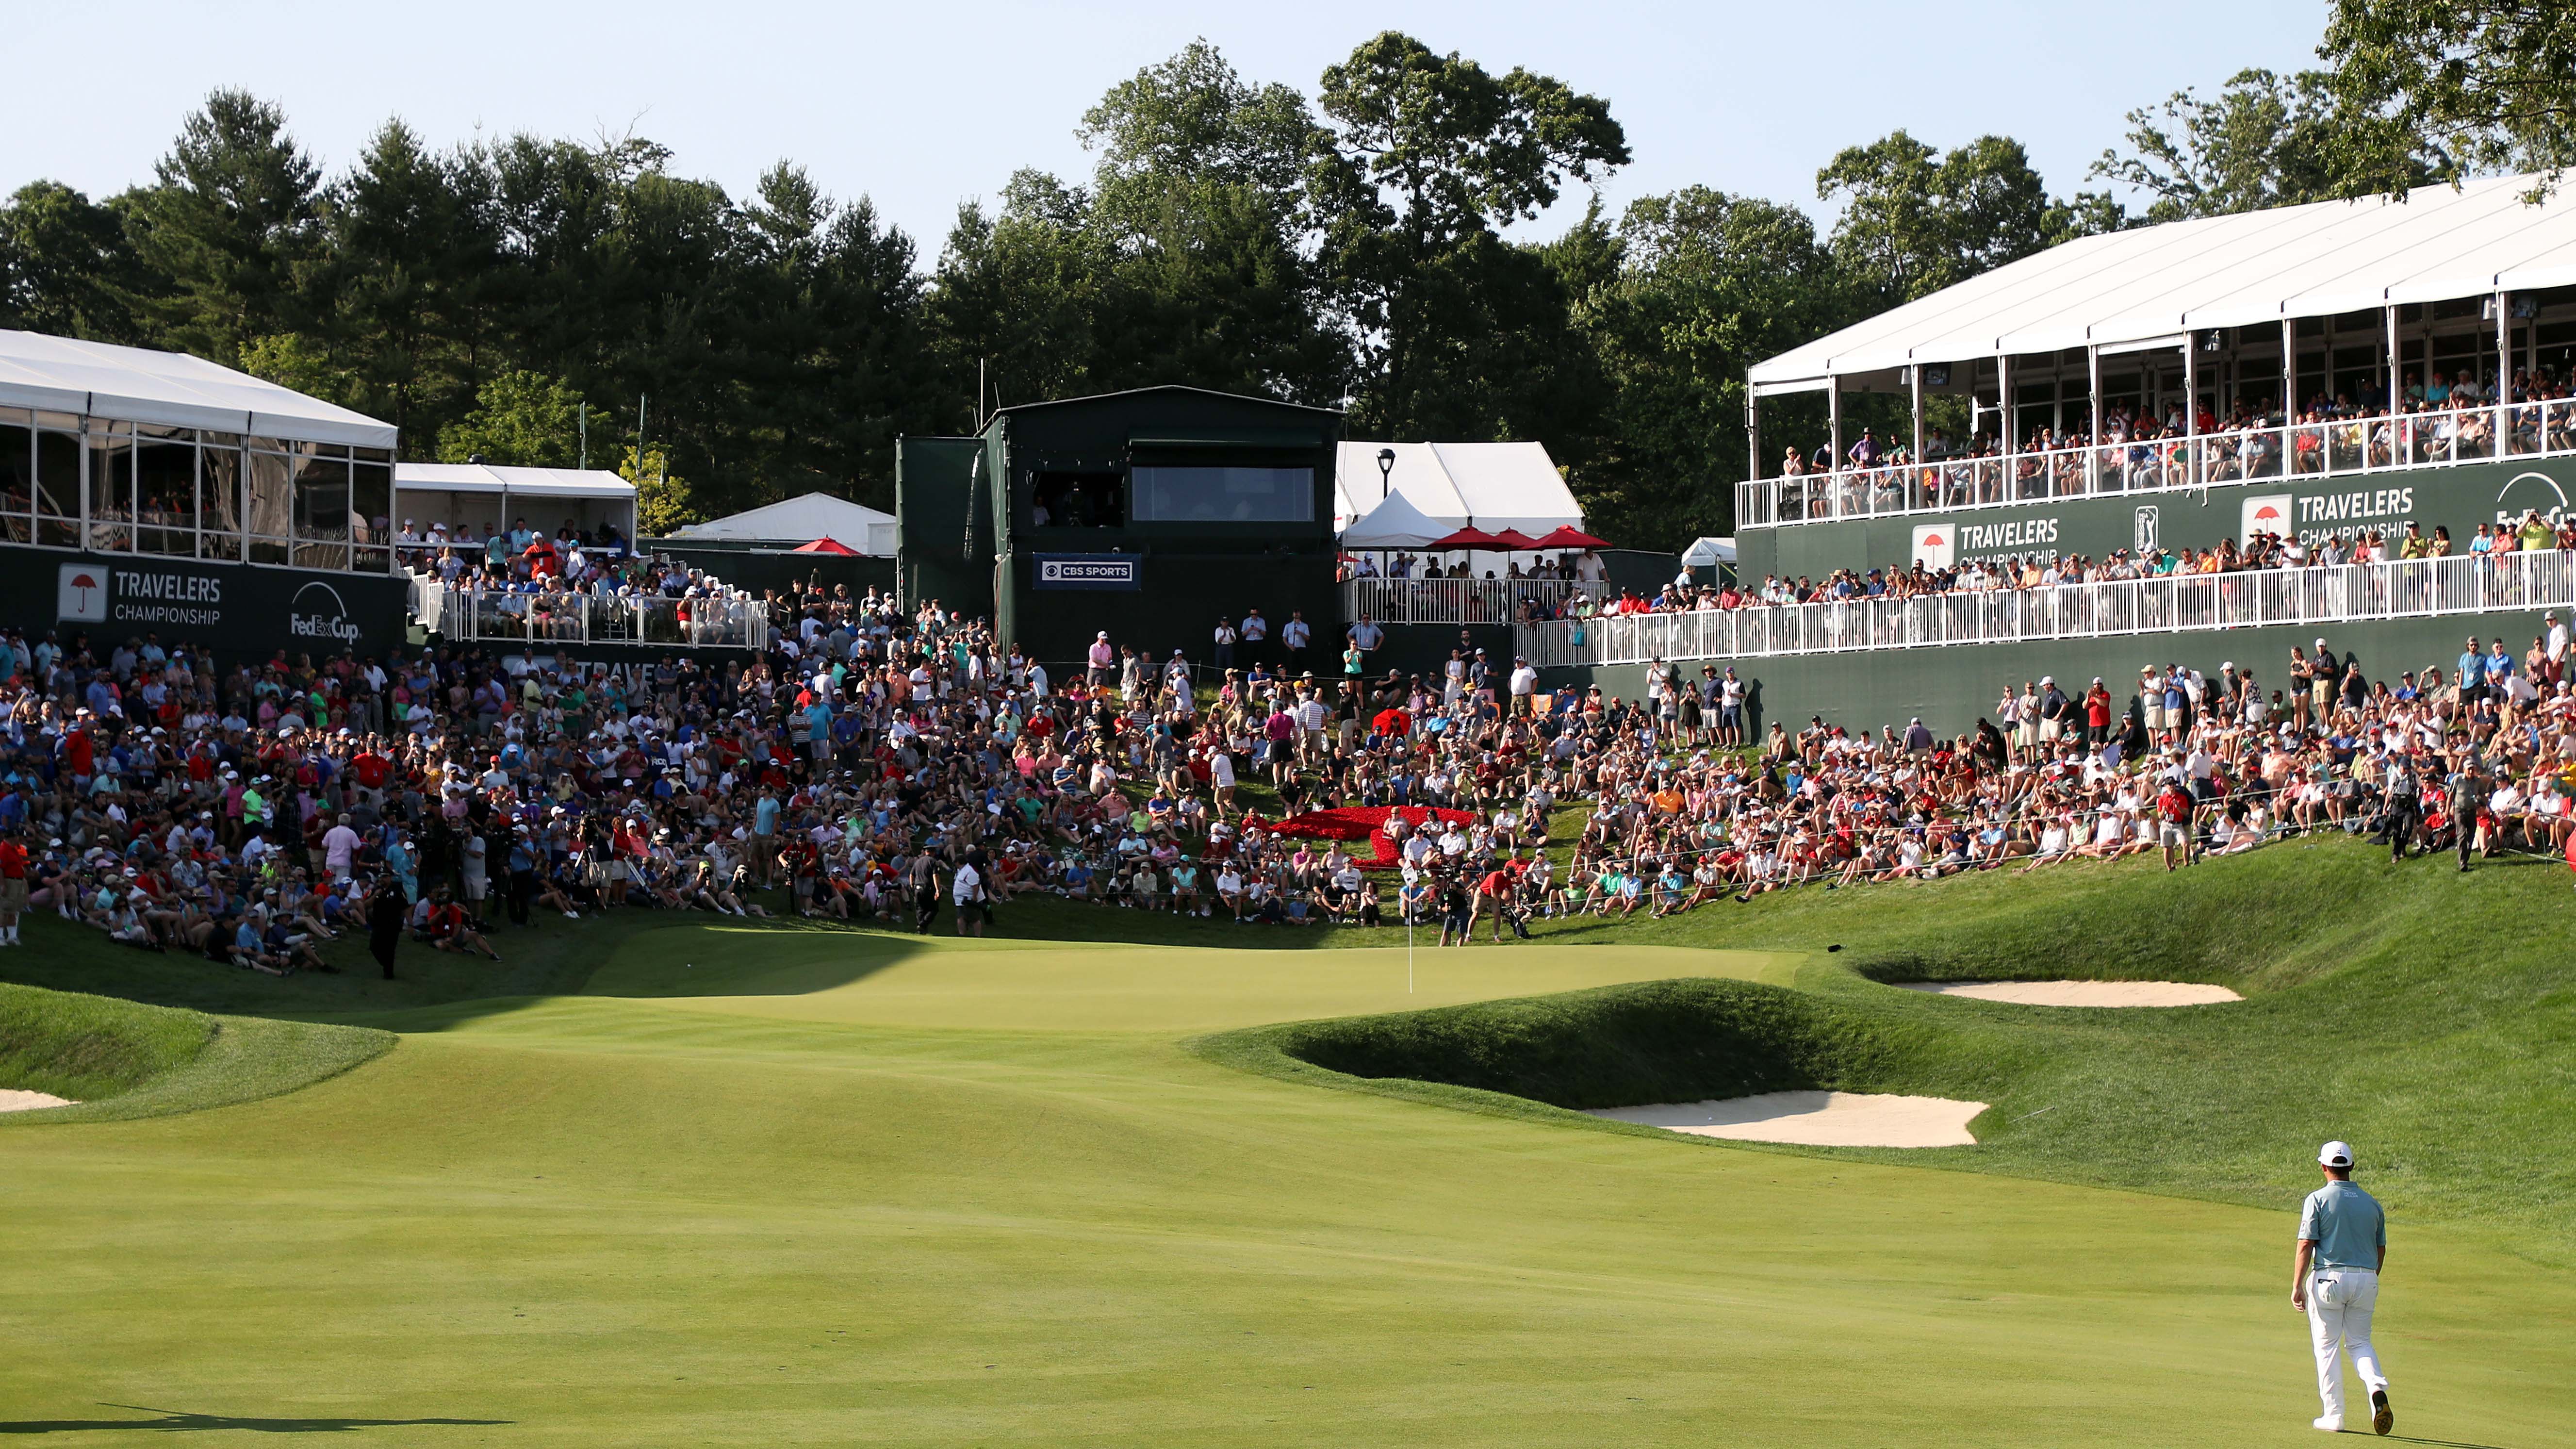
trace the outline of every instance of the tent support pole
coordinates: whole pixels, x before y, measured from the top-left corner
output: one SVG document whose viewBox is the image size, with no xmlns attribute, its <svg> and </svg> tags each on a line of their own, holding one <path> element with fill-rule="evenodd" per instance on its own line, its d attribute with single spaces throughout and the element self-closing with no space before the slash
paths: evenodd
<svg viewBox="0 0 2576 1449">
<path fill-rule="evenodd" d="M 2289 455 L 2287 449 L 2287 430 L 2296 420 L 2295 396 L 2296 392 L 2295 319 L 2285 317 L 2281 324 L 2281 408 L 2284 428 L 2283 477 L 2289 474 Z"/>
<path fill-rule="evenodd" d="M 2009 355 L 1997 354 L 1999 427 L 2002 437 L 2004 456 L 2009 460 L 2016 456 L 2018 449 L 2016 417 L 2013 401 L 2013 388 Z"/>
<path fill-rule="evenodd" d="M 2098 473 L 2104 425 L 2100 355 L 2097 345 L 2087 344 L 2088 405 L 2090 414 L 2090 430 L 2085 457 L 2086 487 L 2088 492 L 2098 491 L 2100 484 Z"/>
<path fill-rule="evenodd" d="M 2405 401 L 2401 367 L 2402 359 L 2398 328 L 2398 306 L 2390 302 L 2384 309 L 2387 384 L 2384 401 L 2389 414 L 2392 418 L 2401 410 Z M 2396 426 L 2391 424 L 2392 446 L 2396 435 Z M 2397 461 L 2393 445 L 2391 462 Z"/>
<path fill-rule="evenodd" d="M 2494 425 L 2494 457 L 2506 457 L 2511 349 L 2510 291 L 2499 290 L 2495 295 L 2494 305 L 2496 322 L 2497 372 L 2492 393 L 2495 408 Z"/>
<path fill-rule="evenodd" d="M 1829 443 L 1831 454 L 1827 473 L 1841 470 L 1844 460 L 1843 425 L 1841 395 L 1838 378 L 1828 378 L 1829 418 Z"/>
<path fill-rule="evenodd" d="M 1924 400 L 1921 363 L 1913 363 L 1907 368 L 1910 388 L 1912 418 L 1911 459 L 1918 467 L 1924 460 L 1925 436 Z"/>
</svg>

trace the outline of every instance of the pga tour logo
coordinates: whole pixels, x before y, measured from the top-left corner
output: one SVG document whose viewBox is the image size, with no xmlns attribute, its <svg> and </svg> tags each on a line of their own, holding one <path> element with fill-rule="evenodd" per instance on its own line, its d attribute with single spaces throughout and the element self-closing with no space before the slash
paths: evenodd
<svg viewBox="0 0 2576 1449">
<path fill-rule="evenodd" d="M 1953 563 L 1956 545 L 1956 528 L 1946 521 L 1915 526 L 1912 532 L 1911 558 L 1929 570 L 1947 569 Z"/>
</svg>

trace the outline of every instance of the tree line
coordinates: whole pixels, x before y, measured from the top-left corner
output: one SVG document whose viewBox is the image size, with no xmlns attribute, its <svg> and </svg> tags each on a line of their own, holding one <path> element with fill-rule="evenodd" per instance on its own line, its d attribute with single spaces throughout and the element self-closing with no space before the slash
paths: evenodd
<svg viewBox="0 0 2576 1449">
<path fill-rule="evenodd" d="M 394 422 L 409 458 L 570 466 L 582 452 L 639 480 L 651 531 L 815 490 L 890 507 L 895 436 L 968 430 L 993 405 L 1170 382 L 1348 407 L 1352 437 L 1545 442 L 1596 528 L 1624 544 L 1667 547 L 1731 527 L 1732 483 L 1744 475 L 1743 374 L 1750 362 L 2073 236 L 2130 225 L 2385 190 L 2512 164 L 2554 168 L 2573 80 L 2556 64 L 2572 31 L 2557 0 L 2510 12 L 2461 11 L 2422 0 L 2343 0 L 2329 24 L 2320 71 L 2239 73 L 2212 98 L 2184 92 L 2130 114 L 2127 134 L 2087 172 L 2145 200 L 2136 212 L 2105 190 L 2053 196 L 2017 141 L 1988 135 L 1945 151 L 1902 131 L 1840 151 L 1817 174 L 1830 229 L 1785 202 L 1690 186 L 1606 213 L 1596 188 L 1631 156 L 1608 102 L 1521 67 L 1503 73 L 1389 31 L 1324 71 L 1314 92 L 1249 81 L 1204 41 L 1113 86 L 1078 122 L 1090 174 L 1015 173 L 993 201 L 967 201 L 931 262 L 866 200 L 828 196 L 794 162 L 778 162 L 744 198 L 674 171 L 670 151 L 636 135 L 581 141 L 523 136 L 440 147 L 390 119 L 343 172 L 326 176 L 274 104 L 229 88 L 206 98 L 141 185 L 103 200 L 39 179 L 0 206 L 0 326 L 189 351 Z M 1595 191 L 1582 219 L 1549 241 L 1508 236 L 1576 186 Z M 1816 403 L 1781 400 L 1784 431 Z"/>
</svg>

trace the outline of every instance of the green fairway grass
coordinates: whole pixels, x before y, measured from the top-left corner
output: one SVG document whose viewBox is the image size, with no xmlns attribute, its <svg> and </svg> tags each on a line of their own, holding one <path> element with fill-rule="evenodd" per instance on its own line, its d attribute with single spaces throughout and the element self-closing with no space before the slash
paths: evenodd
<svg viewBox="0 0 2576 1449">
<path fill-rule="evenodd" d="M 2569 978 L 2565 877 L 2533 868 L 2438 876 L 2341 848 L 2269 851 L 2174 878 L 2137 868 L 1773 898 L 1658 923 L 1547 923 L 1537 943 L 1415 953 L 1409 995 L 1400 933 L 1258 931 L 1049 904 L 1005 909 L 1020 937 L 993 941 L 624 916 L 591 935 L 503 936 L 504 968 L 397 983 L 204 976 L 133 953 L 0 952 L 0 973 L 80 975 L 97 991 L 131 963 L 229 1013 L 268 986 L 297 1014 L 392 1027 L 400 1047 L 295 1091 L 182 1115 L 0 1131 L 2 1434 L 111 1446 L 172 1432 L 342 1432 L 381 1445 L 879 1444 L 1818 1445 L 2296 1444 L 2314 1441 L 2304 1322 L 2286 1304 L 2290 1217 L 2322 1135 L 2349 1135 L 2396 1218 L 2379 1334 L 2408 1437 L 2510 1449 L 2567 1442 L 2576 1406 L 2576 1296 L 2566 1288 Z M 1975 1147 L 1913 1153 L 1744 1148 L 1602 1123 L 1544 1105 L 1568 1081 L 1610 1081 L 1595 1045 L 1625 1054 L 1628 1092 L 1695 1088 L 1667 978 L 1736 977 L 1691 991 L 1825 1023 L 1827 1045 L 1777 1069 L 1992 1101 Z M 2080 1012 L 1900 993 L 1869 977 L 1914 974 L 2216 979 L 2250 1000 L 2174 1011 Z M 1286 1055 L 1303 1038 L 1357 1033 L 1409 1051 L 1438 1036 L 1510 1063 L 1518 1030 L 1558 1054 L 1513 1095 L 1355 1078 Z M 143 1095 L 248 1035 L 218 1030 L 196 1058 L 141 1077 Z"/>
</svg>

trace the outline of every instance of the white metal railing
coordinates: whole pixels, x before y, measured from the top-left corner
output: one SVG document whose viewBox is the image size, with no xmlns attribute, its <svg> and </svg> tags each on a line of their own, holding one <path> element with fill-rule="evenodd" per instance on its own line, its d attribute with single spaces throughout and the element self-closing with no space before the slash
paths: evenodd
<svg viewBox="0 0 2576 1449">
<path fill-rule="evenodd" d="M 1656 660 L 1720 659 L 2080 638 L 2576 606 L 2576 552 L 2553 550 L 2492 556 L 2479 555 L 2058 585 L 2045 587 L 1558 621 L 1516 630 L 1515 650 L 1539 667 L 1626 664 Z"/>
<path fill-rule="evenodd" d="M 678 599 L 658 595 L 596 594 L 568 591 L 527 593 L 498 590 L 438 588 L 439 601 L 426 612 L 438 620 L 438 631 L 451 642 L 616 644 L 765 649 L 770 631 L 764 603 L 744 597 Z"/>
<path fill-rule="evenodd" d="M 1738 484 L 1738 526 L 1778 525 L 2010 505 L 2056 499 L 2247 483 L 2290 476 L 2322 478 L 2576 453 L 2576 398 L 2259 428 L 1984 457 L 1758 479 Z"/>
<path fill-rule="evenodd" d="M 1354 622 L 1365 616 L 1380 624 L 1503 624 L 1516 621 L 1525 602 L 1547 613 L 1556 610 L 1581 585 L 1571 580 L 1535 578 L 1485 580 L 1472 578 L 1412 579 L 1350 579 L 1343 582 L 1343 619 Z"/>
<path fill-rule="evenodd" d="M 406 573 L 408 611 L 411 621 L 421 626 L 426 633 L 443 633 L 444 604 L 448 591 L 434 574 Z"/>
</svg>

